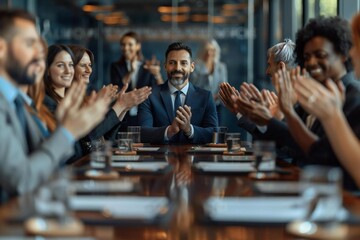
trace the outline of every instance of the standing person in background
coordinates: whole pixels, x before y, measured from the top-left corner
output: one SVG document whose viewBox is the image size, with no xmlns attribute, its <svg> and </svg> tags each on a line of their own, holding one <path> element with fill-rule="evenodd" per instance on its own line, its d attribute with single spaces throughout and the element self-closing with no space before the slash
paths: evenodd
<svg viewBox="0 0 360 240">
<path fill-rule="evenodd" d="M 151 86 L 164 83 L 160 71 L 160 66 L 154 65 L 154 61 L 149 61 L 145 63 L 143 60 L 143 56 L 141 50 L 141 45 L 140 38 L 138 34 L 134 32 L 127 32 L 122 36 L 120 40 L 120 44 L 122 56 L 117 62 L 113 62 L 110 69 L 111 83 L 118 86 L 120 90 L 125 84 L 129 84 L 128 91 L 141 88 L 147 86 Z M 137 107 L 133 107 L 125 117 L 126 125 L 131 126 L 138 125 L 137 116 Z"/>
<path fill-rule="evenodd" d="M 220 89 L 220 83 L 228 82 L 228 77 L 226 65 L 220 61 L 221 50 L 219 45 L 216 40 L 212 39 L 213 40 L 207 41 L 201 45 L 202 47 L 199 52 L 195 70 L 191 79 L 191 81 L 194 85 L 207 90 L 211 92 L 215 101 L 219 124 L 221 125 L 221 114 L 223 106 L 220 99 L 218 94 Z"/>
</svg>

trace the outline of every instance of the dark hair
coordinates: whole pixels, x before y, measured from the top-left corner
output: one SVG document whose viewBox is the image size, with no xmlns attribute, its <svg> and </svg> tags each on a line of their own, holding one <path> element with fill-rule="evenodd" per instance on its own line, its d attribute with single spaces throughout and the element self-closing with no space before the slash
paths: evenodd
<svg viewBox="0 0 360 240">
<path fill-rule="evenodd" d="M 192 52 L 190 48 L 186 45 L 180 42 L 175 42 L 171 44 L 170 44 L 167 49 L 165 55 L 165 59 L 167 59 L 167 57 L 169 53 L 169 52 L 174 51 L 184 50 L 188 52 L 190 56 L 191 59 L 192 57 Z"/>
<path fill-rule="evenodd" d="M 74 61 L 74 55 L 70 48 L 68 46 L 61 44 L 53 44 L 55 45 L 51 45 L 48 49 L 48 53 L 46 61 L 46 69 L 44 78 L 46 93 L 48 95 L 59 103 L 62 99 L 59 95 L 55 92 L 53 84 L 49 74 L 49 69 L 55 58 L 61 51 L 65 51 L 71 56 L 73 63 Z"/>
<path fill-rule="evenodd" d="M 13 29 L 15 21 L 15 19 L 22 19 L 27 20 L 31 22 L 35 25 L 36 24 L 35 17 L 28 12 L 20 9 L 0 9 L 0 37 L 2 37 L 8 40 L 9 40 L 13 37 L 14 33 Z"/>
<path fill-rule="evenodd" d="M 67 46 L 71 49 L 72 53 L 73 51 L 74 59 L 74 66 L 75 66 L 80 62 L 86 52 L 88 54 L 90 58 L 91 64 L 94 64 L 94 56 L 92 52 L 88 49 L 79 45 L 75 45 L 71 44 Z"/>
<path fill-rule="evenodd" d="M 352 45 L 352 41 L 350 27 L 349 23 L 345 20 L 339 17 L 319 17 L 314 19 L 310 19 L 308 23 L 301 29 L 297 32 L 296 37 L 296 46 L 295 51 L 298 64 L 302 67 L 304 66 L 304 50 L 306 43 L 315 37 L 319 36 L 325 38 L 331 42 L 336 52 L 346 57 L 344 64 L 347 70 L 348 71 L 352 70 L 352 66 L 351 61 L 349 57 L 349 51 Z"/>
<path fill-rule="evenodd" d="M 124 40 L 125 37 L 129 37 L 135 39 L 136 43 L 141 44 L 141 40 L 139 35 L 136 32 L 130 31 L 126 33 L 121 37 L 120 41 L 120 45 L 121 45 L 123 40 Z M 137 53 L 138 60 L 141 61 L 143 60 L 143 55 L 141 51 L 141 48 Z M 125 61 L 125 57 L 123 56 L 122 55 L 120 61 Z"/>
</svg>

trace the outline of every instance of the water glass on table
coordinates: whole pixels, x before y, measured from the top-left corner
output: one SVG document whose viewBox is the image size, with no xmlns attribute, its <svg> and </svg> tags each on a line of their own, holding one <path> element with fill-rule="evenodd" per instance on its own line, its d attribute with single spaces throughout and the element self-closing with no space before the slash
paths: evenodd
<svg viewBox="0 0 360 240">
<path fill-rule="evenodd" d="M 240 152 L 241 148 L 240 142 L 241 143 L 240 133 L 226 133 L 225 135 L 227 146 L 227 152 L 229 153 L 233 153 Z"/>
<path fill-rule="evenodd" d="M 133 140 L 131 134 L 127 132 L 120 132 L 117 134 L 117 138 L 116 140 L 118 151 L 116 152 L 120 154 L 124 154 L 131 153 L 133 150 Z"/>
<path fill-rule="evenodd" d="M 213 138 L 212 143 L 215 144 L 225 144 L 225 135 L 227 132 L 227 127 L 214 127 Z"/>
<path fill-rule="evenodd" d="M 347 226 L 338 222 L 342 212 L 342 172 L 340 168 L 325 166 L 307 166 L 301 171 L 300 182 L 302 189 L 302 197 L 305 209 L 303 217 L 288 224 L 286 228 L 288 232 L 295 235 L 308 238 L 327 239 L 343 239 L 347 238 L 348 230 Z"/>
<path fill-rule="evenodd" d="M 91 148 L 92 150 L 90 156 L 90 161 L 91 167 L 96 168 L 104 168 L 106 172 L 107 171 L 111 171 L 111 167 L 112 149 L 112 142 L 110 141 L 103 141 L 97 140 L 92 142 L 92 146 Z"/>
<path fill-rule="evenodd" d="M 141 141 L 141 126 L 128 126 L 127 129 L 128 134 L 129 132 L 129 137 L 132 138 L 133 142 L 133 146 L 135 146 L 140 145 Z"/>
<path fill-rule="evenodd" d="M 277 178 L 278 176 L 279 175 L 273 172 L 275 170 L 276 164 L 276 145 L 274 141 L 254 141 L 253 146 L 253 152 L 255 160 L 254 164 L 255 172 L 250 174 L 250 178 L 251 177 L 255 179 L 264 179 Z"/>
<path fill-rule="evenodd" d="M 336 220 L 337 215 L 341 209 L 342 203 L 342 172 L 340 168 L 333 167 L 327 166 L 306 166 L 303 170 L 301 174 L 300 180 L 303 188 L 302 195 L 305 201 L 314 198 L 318 198 L 326 210 L 326 215 L 330 222 Z"/>
</svg>

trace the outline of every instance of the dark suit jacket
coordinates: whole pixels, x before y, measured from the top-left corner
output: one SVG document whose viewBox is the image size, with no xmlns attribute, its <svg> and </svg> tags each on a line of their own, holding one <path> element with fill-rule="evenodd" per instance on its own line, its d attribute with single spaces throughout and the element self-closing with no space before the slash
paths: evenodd
<svg viewBox="0 0 360 240">
<path fill-rule="evenodd" d="M 139 122 L 142 127 L 142 141 L 152 143 L 165 143 L 164 138 L 165 129 L 172 123 L 174 117 L 172 102 L 167 80 L 164 84 L 153 87 L 152 93 L 146 101 L 139 105 L 138 116 Z M 189 84 L 189 89 L 185 100 L 185 104 L 191 107 L 192 114 L 191 123 L 194 129 L 194 135 L 192 139 L 188 139 L 182 131 L 177 134 L 168 141 L 171 143 L 193 143 L 197 144 L 204 143 L 208 143 L 212 141 L 213 128 L 217 126 L 217 116 L 214 101 L 212 95 L 209 91 L 199 88 L 190 83 Z"/>
<path fill-rule="evenodd" d="M 111 63 L 110 71 L 111 83 L 114 85 L 118 85 L 120 90 L 123 86 L 122 80 L 124 77 L 128 72 L 127 66 L 125 61 L 121 60 Z M 139 68 L 136 84 L 136 88 L 141 88 L 147 86 L 151 86 L 156 85 L 156 80 L 154 76 L 146 69 L 144 68 L 144 64 L 143 62 Z M 127 91 L 129 91 L 133 90 L 131 84 L 129 84 Z"/>
</svg>

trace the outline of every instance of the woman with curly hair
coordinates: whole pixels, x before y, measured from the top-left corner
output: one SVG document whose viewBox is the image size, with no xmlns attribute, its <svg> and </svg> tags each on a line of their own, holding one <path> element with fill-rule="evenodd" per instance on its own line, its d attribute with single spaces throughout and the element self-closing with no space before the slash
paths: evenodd
<svg viewBox="0 0 360 240">
<path fill-rule="evenodd" d="M 360 107 L 359 105 L 349 114 L 343 110 L 344 98 L 344 93 L 348 99 L 347 91 L 344 92 L 344 88 L 340 85 L 328 79 L 322 85 L 309 78 L 304 78 L 296 82 L 295 89 L 298 95 L 298 99 L 300 103 L 307 111 L 315 116 L 321 123 L 327 135 L 333 150 L 342 165 L 353 178 L 358 186 L 360 186 L 360 174 L 359 176 L 360 163 L 359 159 L 360 153 Z M 359 80 L 360 76 L 360 14 L 357 14 L 352 21 L 352 29 L 353 45 L 350 51 L 350 55 L 353 63 L 356 76 Z M 335 47 L 341 48 L 341 45 Z"/>
<path fill-rule="evenodd" d="M 353 72 L 349 71 L 351 67 L 349 60 L 349 52 L 352 45 L 350 26 L 347 21 L 338 17 L 320 17 L 309 21 L 304 28 L 297 32 L 296 47 L 297 60 L 301 67 L 305 68 L 308 74 L 300 75 L 299 70 L 291 75 L 284 70 L 278 72 L 275 78 L 280 90 L 279 97 L 280 106 L 287 122 L 287 126 L 292 137 L 292 139 L 302 151 L 303 156 L 298 156 L 297 161 L 301 166 L 312 164 L 343 167 L 337 156 L 334 152 L 320 120 L 303 105 L 299 107 L 297 113 L 289 102 L 293 97 L 292 82 L 299 84 L 305 84 L 304 79 L 311 78 L 320 85 L 325 85 L 329 83 L 339 86 L 343 91 L 343 97 L 344 101 L 341 105 L 344 116 L 351 122 L 355 115 L 359 115 L 358 109 L 360 108 L 360 89 Z M 358 189 L 350 175 L 345 172 L 344 177 L 344 185 L 347 189 L 351 190 Z M 308 104 L 316 104 L 321 93 L 312 88 L 313 84 L 308 84 L 306 88 L 316 92 L 307 99 Z"/>
</svg>

